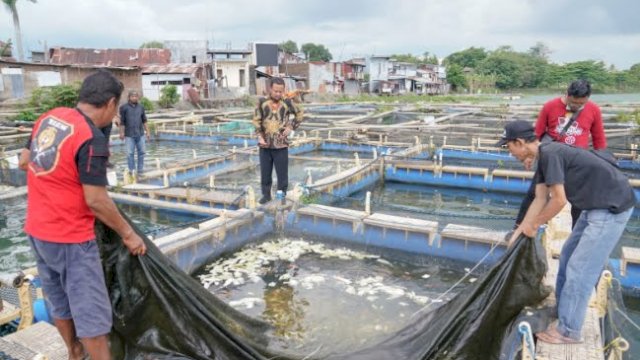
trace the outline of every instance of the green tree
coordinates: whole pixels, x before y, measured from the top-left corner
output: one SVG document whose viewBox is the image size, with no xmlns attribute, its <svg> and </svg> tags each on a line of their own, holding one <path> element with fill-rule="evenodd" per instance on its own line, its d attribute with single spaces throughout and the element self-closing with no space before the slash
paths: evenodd
<svg viewBox="0 0 640 360">
<path fill-rule="evenodd" d="M 11 52 L 10 50 L 12 45 L 11 40 L 10 38 L 5 44 L 4 46 L 0 48 L 0 57 L 3 57 L 10 56 Z"/>
<path fill-rule="evenodd" d="M 305 55 L 308 61 L 323 61 L 327 62 L 331 60 L 332 56 L 328 49 L 324 45 L 320 44 L 306 43 L 301 46 L 301 50 Z"/>
<path fill-rule="evenodd" d="M 394 59 L 399 62 L 403 62 L 415 64 L 417 65 L 422 63 L 421 59 L 411 54 L 407 53 L 408 54 L 394 54 L 389 57 L 392 59 Z"/>
<path fill-rule="evenodd" d="M 15 117 L 16 120 L 30 121 L 34 121 L 43 113 L 57 107 L 75 107 L 77 103 L 80 87 L 80 83 L 76 83 L 69 85 L 59 85 L 48 87 L 39 87 L 32 92 L 26 108 L 21 110 L 18 116 Z"/>
<path fill-rule="evenodd" d="M 464 75 L 463 68 L 459 65 L 454 63 L 446 67 L 447 73 L 447 81 L 451 86 L 453 91 L 459 91 L 467 87 L 467 83 L 466 79 Z"/>
<path fill-rule="evenodd" d="M 480 74 L 486 75 L 493 74 L 496 78 L 496 87 L 503 89 L 528 88 L 536 88 L 546 83 L 549 71 L 547 60 L 542 57 L 536 56 L 530 53 L 526 53 L 514 51 L 512 47 L 508 46 L 502 46 L 492 52 L 479 64 L 477 69 Z"/>
<path fill-rule="evenodd" d="M 547 60 L 552 51 L 550 49 L 547 45 L 542 42 L 537 42 L 536 44 L 529 49 L 529 54 L 535 57 Z"/>
<path fill-rule="evenodd" d="M 605 86 L 612 85 L 613 82 L 604 62 L 592 60 L 584 60 L 586 61 L 581 61 L 569 63 L 564 66 L 570 77 L 571 81 L 577 79 L 586 79 L 596 86 Z"/>
<path fill-rule="evenodd" d="M 177 91 L 177 87 L 174 85 L 165 85 L 161 90 L 161 95 L 158 104 L 162 107 L 167 108 L 171 107 L 179 101 L 179 96 Z"/>
<path fill-rule="evenodd" d="M 472 47 L 467 49 L 451 54 L 444 59 L 444 64 L 456 64 L 464 68 L 466 67 L 475 69 L 488 55 L 484 48 L 478 48 Z"/>
<path fill-rule="evenodd" d="M 423 54 L 423 58 L 422 62 L 425 64 L 439 64 L 439 60 L 437 56 L 435 54 L 431 54 L 429 51 L 425 51 Z"/>
<path fill-rule="evenodd" d="M 163 43 L 159 41 L 153 40 L 154 41 L 145 42 L 142 44 L 140 46 L 141 49 L 150 48 L 152 48 L 163 49 L 164 47 Z"/>
<path fill-rule="evenodd" d="M 291 40 L 287 40 L 287 41 L 280 44 L 279 45 L 280 50 L 290 54 L 298 53 L 299 51 L 297 44 L 297 43 Z"/>
<path fill-rule="evenodd" d="M 508 53 L 502 52 L 494 52 L 480 63 L 477 70 L 482 74 L 487 75 L 491 74 L 496 76 L 495 86 L 500 89 L 511 89 L 521 87 L 522 68 L 516 59 Z"/>
<path fill-rule="evenodd" d="M 140 97 L 140 102 L 146 112 L 150 112 L 154 110 L 154 105 L 152 101 L 146 97 L 142 97 L 141 99 Z"/>
<path fill-rule="evenodd" d="M 16 6 L 17 0 L 2 0 L 6 7 L 12 14 L 14 27 L 16 48 L 17 48 L 17 52 L 16 56 L 19 61 L 23 61 L 24 57 L 22 41 L 22 37 L 20 23 L 17 7 Z M 36 3 L 36 0 L 27 0 L 31 2 Z"/>
<path fill-rule="evenodd" d="M 632 86 L 636 87 L 640 87 L 640 63 L 638 63 L 631 66 L 630 69 L 625 72 L 626 74 L 626 81 Z"/>
</svg>

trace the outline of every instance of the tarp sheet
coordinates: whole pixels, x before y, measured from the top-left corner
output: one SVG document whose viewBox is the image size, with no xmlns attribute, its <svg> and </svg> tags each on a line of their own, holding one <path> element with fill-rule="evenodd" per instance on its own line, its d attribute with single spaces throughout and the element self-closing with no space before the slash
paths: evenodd
<svg viewBox="0 0 640 360">
<path fill-rule="evenodd" d="M 112 353 L 116 359 L 314 359 L 313 354 L 277 353 L 270 349 L 271 327 L 266 323 L 246 316 L 227 305 L 204 288 L 200 283 L 178 268 L 150 241 L 138 230 L 148 246 L 147 256 L 131 257 L 116 233 L 98 223 L 95 230 L 101 247 L 107 285 L 113 306 L 114 326 L 111 336 Z M 439 308 L 418 313 L 407 326 L 380 343 L 365 349 L 354 349 L 354 353 L 321 355 L 326 359 L 504 359 L 506 349 L 512 349 L 514 322 L 525 307 L 539 303 L 549 294 L 540 281 L 546 272 L 546 260 L 540 244 L 526 237 L 520 237 L 501 260 L 476 281 Z"/>
</svg>

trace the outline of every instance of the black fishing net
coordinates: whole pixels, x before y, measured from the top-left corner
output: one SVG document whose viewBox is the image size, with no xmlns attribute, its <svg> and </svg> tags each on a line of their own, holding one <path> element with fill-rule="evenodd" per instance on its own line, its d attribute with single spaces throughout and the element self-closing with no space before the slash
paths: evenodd
<svg viewBox="0 0 640 360">
<path fill-rule="evenodd" d="M 144 238 L 149 252 L 143 257 L 130 256 L 117 234 L 101 224 L 96 224 L 96 232 L 101 248 L 107 285 L 113 306 L 114 326 L 111 336 L 112 353 L 116 359 L 314 359 L 313 354 L 301 354 L 292 349 L 287 354 L 270 349 L 273 332 L 268 324 L 240 313 L 210 293 L 198 282 L 176 266 L 150 241 L 137 231 Z M 514 324 L 525 307 L 535 305 L 548 295 L 541 281 L 546 271 L 545 256 L 540 244 L 522 236 L 506 253 L 502 260 L 487 271 L 485 275 L 466 288 L 447 303 L 435 309 L 427 308 L 413 316 L 408 325 L 385 340 L 373 346 L 344 354 L 325 354 L 320 358 L 329 359 L 510 359 L 517 350 Z"/>
<path fill-rule="evenodd" d="M 624 299 L 622 288 L 618 280 L 614 278 L 608 281 L 607 308 L 606 316 L 602 320 L 602 327 L 604 342 L 603 350 L 607 359 L 631 360 L 637 358 L 637 352 L 640 347 L 640 313 L 631 311 L 626 308 L 625 302 L 638 302 L 638 297 L 629 297 Z"/>
</svg>

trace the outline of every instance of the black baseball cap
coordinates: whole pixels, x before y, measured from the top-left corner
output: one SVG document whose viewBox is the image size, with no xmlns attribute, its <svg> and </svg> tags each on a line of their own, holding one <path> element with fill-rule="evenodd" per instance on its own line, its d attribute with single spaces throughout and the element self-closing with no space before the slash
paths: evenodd
<svg viewBox="0 0 640 360">
<path fill-rule="evenodd" d="M 504 146 L 507 142 L 515 140 L 519 138 L 528 139 L 535 136 L 534 128 L 528 121 L 522 120 L 516 120 L 508 123 L 505 127 L 502 137 L 495 145 L 499 147 Z"/>
</svg>

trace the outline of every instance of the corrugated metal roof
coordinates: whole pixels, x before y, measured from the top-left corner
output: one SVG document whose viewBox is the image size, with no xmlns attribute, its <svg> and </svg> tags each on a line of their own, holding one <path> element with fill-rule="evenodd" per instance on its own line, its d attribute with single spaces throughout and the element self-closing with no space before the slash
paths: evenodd
<svg viewBox="0 0 640 360">
<path fill-rule="evenodd" d="M 94 65 L 73 64 L 69 65 L 58 64 L 44 63 L 20 62 L 10 58 L 0 58 L 0 64 L 16 65 L 29 66 L 39 67 L 62 68 L 69 68 L 92 69 L 112 69 L 132 71 L 140 69 L 136 66 L 116 66 Z"/>
<path fill-rule="evenodd" d="M 67 48 L 61 47 L 50 49 L 50 61 L 54 64 L 113 66 L 142 66 L 150 64 L 169 64 L 171 60 L 171 51 L 168 49 L 101 49 L 79 48 Z"/>
<path fill-rule="evenodd" d="M 164 65 L 147 65 L 142 67 L 142 73 L 152 73 L 175 74 L 195 74 L 197 70 L 204 66 L 201 64 L 168 64 Z"/>
</svg>

